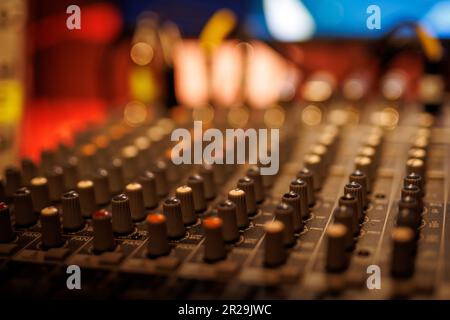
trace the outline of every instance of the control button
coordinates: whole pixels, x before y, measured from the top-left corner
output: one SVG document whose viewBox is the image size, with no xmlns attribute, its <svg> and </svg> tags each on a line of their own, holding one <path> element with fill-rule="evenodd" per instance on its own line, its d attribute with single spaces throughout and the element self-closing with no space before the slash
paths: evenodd
<svg viewBox="0 0 450 320">
<path fill-rule="evenodd" d="M 59 202 L 61 199 L 61 194 L 63 193 L 65 189 L 64 182 L 63 170 L 60 166 L 55 166 L 49 171 L 47 175 L 48 185 L 49 189 L 50 201 L 55 202 Z"/>
<path fill-rule="evenodd" d="M 81 211 L 82 212 L 82 216 L 86 218 L 90 218 L 97 208 L 95 198 L 94 183 L 90 180 L 82 180 L 77 183 L 77 190 L 79 194 Z"/>
<path fill-rule="evenodd" d="M 84 221 L 82 217 L 81 210 L 79 195 L 76 191 L 69 191 L 62 196 L 62 206 L 63 226 L 64 230 L 71 232 L 81 230 L 84 226 Z"/>
<path fill-rule="evenodd" d="M 168 237 L 172 239 L 177 239 L 182 238 L 185 234 L 185 229 L 181 209 L 181 205 L 180 200 L 175 197 L 170 197 L 163 202 L 163 212 L 166 217 L 167 221 Z"/>
<path fill-rule="evenodd" d="M 294 220 L 293 213 L 293 208 L 289 205 L 285 203 L 281 203 L 276 206 L 275 211 L 275 219 L 282 222 L 284 226 L 284 244 L 287 246 L 291 246 L 295 244 L 294 229 L 293 224 Z"/>
<path fill-rule="evenodd" d="M 414 185 L 420 188 L 422 197 L 425 195 L 425 189 L 423 185 L 423 180 L 421 176 L 414 172 L 413 172 L 409 174 L 404 178 L 404 186 L 409 185 Z"/>
<path fill-rule="evenodd" d="M 313 177 L 313 187 L 315 191 L 317 191 L 321 189 L 322 183 L 322 162 L 321 157 L 315 154 L 307 154 L 304 158 L 304 166 L 312 173 Z"/>
<path fill-rule="evenodd" d="M 166 219 L 164 215 L 157 213 L 153 214 L 149 214 L 146 219 L 147 230 L 149 235 L 147 245 L 147 254 L 151 257 L 156 257 L 166 255 L 170 252 L 170 248 L 168 240 L 168 231 Z"/>
<path fill-rule="evenodd" d="M 55 207 L 51 206 L 42 209 L 40 214 L 41 230 L 41 238 L 42 244 L 44 248 L 53 248 L 62 246 L 64 241 L 63 242 L 59 210 Z"/>
<path fill-rule="evenodd" d="M 393 230 L 392 237 L 392 245 L 393 245 L 391 261 L 391 273 L 393 277 L 411 277 L 414 271 L 415 249 L 414 232 L 411 228 L 405 227 L 397 227 Z"/>
<path fill-rule="evenodd" d="M 200 175 L 196 174 L 195 175 L 189 176 L 187 180 L 187 185 L 192 189 L 194 201 L 194 207 L 196 212 L 202 212 L 206 210 L 205 191 L 205 187 L 203 178 Z"/>
<path fill-rule="evenodd" d="M 92 223 L 94 234 L 93 241 L 93 245 L 94 251 L 99 252 L 110 251 L 114 250 L 115 246 L 115 242 L 113 234 L 112 221 L 112 215 L 109 211 L 105 210 L 99 210 L 93 214 L 92 219 Z"/>
<path fill-rule="evenodd" d="M 314 178 L 312 172 L 307 168 L 302 168 L 297 174 L 297 178 L 301 179 L 306 182 L 307 188 L 307 194 L 308 204 L 310 207 L 314 206 L 316 201 L 315 198 L 314 188 L 313 186 L 314 182 Z"/>
<path fill-rule="evenodd" d="M 193 192 L 191 187 L 186 185 L 176 188 L 176 197 L 180 200 L 181 204 L 181 210 L 183 218 L 184 225 L 192 225 L 197 221 L 197 217 L 195 213 L 194 202 Z"/>
<path fill-rule="evenodd" d="M 265 235 L 264 258 L 264 264 L 269 267 L 275 267 L 284 264 L 286 260 L 287 256 L 287 251 L 284 245 L 285 230 L 284 224 L 280 221 L 276 220 L 274 221 L 268 222 L 264 225 Z"/>
<path fill-rule="evenodd" d="M 155 163 L 153 172 L 155 177 L 156 187 L 157 192 L 158 196 L 162 197 L 167 195 L 169 191 L 168 190 L 168 181 L 167 170 L 167 166 L 165 162 L 161 160 L 159 160 Z"/>
<path fill-rule="evenodd" d="M 205 199 L 207 200 L 211 200 L 215 198 L 216 194 L 216 189 L 214 179 L 214 174 L 213 167 L 210 165 L 206 164 L 201 167 L 199 171 L 199 175 L 203 178 L 204 184 Z"/>
<path fill-rule="evenodd" d="M 31 180 L 30 188 L 33 206 L 33 210 L 36 212 L 40 212 L 44 208 L 50 205 L 49 189 L 48 186 L 47 178 L 43 177 L 36 177 Z"/>
<path fill-rule="evenodd" d="M 127 235 L 133 231 L 133 225 L 132 221 L 130 208 L 129 201 L 128 197 L 124 194 L 120 194 L 113 197 L 111 202 L 112 212 L 112 222 L 113 232 L 118 235 Z"/>
<path fill-rule="evenodd" d="M 308 196 L 307 183 L 303 180 L 298 178 L 292 181 L 291 182 L 289 188 L 291 189 L 289 190 L 294 192 L 300 196 L 301 206 L 301 212 L 303 220 L 309 219 L 311 216 L 308 204 Z"/>
<path fill-rule="evenodd" d="M 326 231 L 327 241 L 326 269 L 330 272 L 339 272 L 343 271 L 347 268 L 348 264 L 348 255 L 346 251 L 348 235 L 349 231 L 345 225 L 338 223 L 329 226 Z"/>
<path fill-rule="evenodd" d="M 246 199 L 245 192 L 242 190 L 237 188 L 232 190 L 228 193 L 228 199 L 233 202 L 236 206 L 236 212 L 238 228 L 243 229 L 249 226 L 249 221 L 247 211 Z"/>
<path fill-rule="evenodd" d="M 125 194 L 126 193 L 129 199 L 130 205 L 131 216 L 133 221 L 143 221 L 146 217 L 142 187 L 139 183 L 131 183 L 126 186 Z"/>
<path fill-rule="evenodd" d="M 265 200 L 265 195 L 263 181 L 260 171 L 260 168 L 257 166 L 251 166 L 247 171 L 246 175 L 254 181 L 255 197 L 257 203 L 261 203 Z"/>
<path fill-rule="evenodd" d="M 419 213 L 423 212 L 424 207 L 423 204 L 423 199 L 422 197 L 420 188 L 414 185 L 410 184 L 403 187 L 401 191 L 401 197 L 404 198 L 408 196 L 412 197 L 412 198 L 416 199 L 417 203 L 417 209 Z"/>
<path fill-rule="evenodd" d="M 354 163 L 355 165 L 355 170 L 356 170 L 360 171 L 366 175 L 367 179 L 367 192 L 370 193 L 371 191 L 373 180 L 373 174 L 372 170 L 373 166 L 372 160 L 368 157 L 362 156 L 357 156 Z"/>
<path fill-rule="evenodd" d="M 116 195 L 122 192 L 125 184 L 124 179 L 123 167 L 122 160 L 119 158 L 113 158 L 111 162 L 107 165 L 108 174 L 109 186 L 110 190 L 113 195 Z"/>
<path fill-rule="evenodd" d="M 110 201 L 110 195 L 111 193 L 109 187 L 109 176 L 107 170 L 103 169 L 98 169 L 93 179 L 94 185 L 94 189 L 95 197 L 97 205 L 105 205 L 109 203 Z"/>
<path fill-rule="evenodd" d="M 344 187 L 344 194 L 351 194 L 357 201 L 357 215 L 360 223 L 362 223 L 364 219 L 363 202 L 363 193 L 362 186 L 359 184 L 355 182 L 349 182 L 351 183 L 347 183 Z"/>
<path fill-rule="evenodd" d="M 358 212 L 358 203 L 356 199 L 352 194 L 348 193 L 343 196 L 339 198 L 339 206 L 344 206 L 349 207 L 350 210 L 353 214 L 353 224 L 351 224 L 355 227 L 352 229 L 353 233 L 354 236 L 358 236 L 360 231 L 359 217 Z"/>
<path fill-rule="evenodd" d="M 36 224 L 38 217 L 33 210 L 33 205 L 32 201 L 31 192 L 26 187 L 22 187 L 17 190 L 14 194 L 13 198 L 14 208 L 15 221 L 15 225 L 21 227 L 27 227 Z"/>
<path fill-rule="evenodd" d="M 209 217 L 203 220 L 203 228 L 205 233 L 204 250 L 204 260 L 208 262 L 213 262 L 225 259 L 226 257 L 226 251 L 225 244 L 223 236 L 223 221 L 218 217 Z"/>
<path fill-rule="evenodd" d="M 5 168 L 5 188 L 6 196 L 7 198 L 11 198 L 16 190 L 19 189 L 22 185 L 22 177 L 21 173 L 18 168 L 12 166 Z"/>
<path fill-rule="evenodd" d="M 74 190 L 76 187 L 77 181 L 79 181 L 78 164 L 78 158 L 74 156 L 70 156 L 67 160 L 63 165 L 63 177 L 65 190 Z"/>
<path fill-rule="evenodd" d="M 22 175 L 23 183 L 25 186 L 29 186 L 31 179 L 37 176 L 38 174 L 38 169 L 35 163 L 30 159 L 26 158 L 21 161 Z"/>
<path fill-rule="evenodd" d="M 14 235 L 12 227 L 10 214 L 9 207 L 4 202 L 0 202 L 0 243 L 6 243 L 12 241 L 14 237 Z"/>
<path fill-rule="evenodd" d="M 349 180 L 351 182 L 358 183 L 362 188 L 362 197 L 363 209 L 366 210 L 368 206 L 367 187 L 367 176 L 362 172 L 358 170 L 356 170 L 350 175 Z"/>
<path fill-rule="evenodd" d="M 251 216 L 255 215 L 257 211 L 256 203 L 255 190 L 254 181 L 250 178 L 246 176 L 244 177 L 239 179 L 237 185 L 237 187 L 245 192 L 246 201 L 247 209 L 247 213 L 250 217 Z"/>
<path fill-rule="evenodd" d="M 223 223 L 223 234 L 225 242 L 231 243 L 236 242 L 239 238 L 239 233 L 237 221 L 236 210 L 236 206 L 231 200 L 226 200 L 219 203 L 217 207 L 218 212 L 218 216 L 222 219 Z"/>
<path fill-rule="evenodd" d="M 155 177 L 153 173 L 147 170 L 144 174 L 139 177 L 139 182 L 142 186 L 143 191 L 144 201 L 145 208 L 150 209 L 156 208 L 158 205 L 158 197 Z"/>
<path fill-rule="evenodd" d="M 351 207 L 342 205 L 335 208 L 333 215 L 334 215 L 334 224 L 340 224 L 344 225 L 347 229 L 345 243 L 345 247 L 347 251 L 353 250 L 354 246 L 353 233 L 357 233 L 358 227 L 355 223 L 354 214 Z"/>
<path fill-rule="evenodd" d="M 300 233 L 299 232 L 303 231 L 304 227 L 302 208 L 301 200 L 300 195 L 292 191 L 291 191 L 287 193 L 285 193 L 282 197 L 282 202 L 287 204 L 292 207 L 293 222 L 293 226 L 294 232 Z M 283 222 L 286 224 L 284 221 Z"/>
</svg>

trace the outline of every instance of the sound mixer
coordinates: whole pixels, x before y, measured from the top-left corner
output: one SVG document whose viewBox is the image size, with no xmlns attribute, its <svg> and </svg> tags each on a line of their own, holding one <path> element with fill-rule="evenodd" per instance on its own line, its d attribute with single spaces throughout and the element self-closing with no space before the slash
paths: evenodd
<svg viewBox="0 0 450 320">
<path fill-rule="evenodd" d="M 92 216 L 92 224 L 94 233 L 93 242 L 93 247 L 96 252 L 113 251 L 115 247 L 115 242 L 113 234 L 112 222 L 112 215 L 109 211 L 101 209 L 103 210 L 96 211 Z"/>
<path fill-rule="evenodd" d="M 155 257 L 167 255 L 170 251 L 170 247 L 169 245 L 166 218 L 164 215 L 157 213 L 153 214 L 149 214 L 146 219 L 147 230 L 149 235 L 147 243 L 147 254 L 151 257 Z"/>
<path fill-rule="evenodd" d="M 208 262 L 215 262 L 226 258 L 226 253 L 225 242 L 223 236 L 223 221 L 218 217 L 209 217 L 204 219 L 202 224 L 204 231 L 205 235 L 204 248 L 204 260 Z"/>
</svg>

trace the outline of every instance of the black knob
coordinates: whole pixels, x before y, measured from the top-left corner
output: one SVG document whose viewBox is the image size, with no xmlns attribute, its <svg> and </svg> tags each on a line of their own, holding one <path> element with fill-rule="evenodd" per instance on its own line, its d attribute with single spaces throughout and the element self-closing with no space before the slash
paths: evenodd
<svg viewBox="0 0 450 320">
<path fill-rule="evenodd" d="M 110 194 L 111 194 L 109 186 L 109 176 L 107 170 L 103 169 L 98 169 L 93 179 L 94 185 L 94 189 L 95 197 L 97 205 L 105 205 L 109 203 L 110 201 Z"/>
<path fill-rule="evenodd" d="M 226 200 L 219 203 L 217 207 L 218 212 L 218 216 L 222 219 L 223 223 L 223 234 L 225 242 L 236 242 L 239 238 L 239 233 L 237 221 L 236 210 L 236 206 L 231 200 Z"/>
<path fill-rule="evenodd" d="M 146 219 L 147 229 L 149 235 L 147 245 L 147 254 L 151 257 L 156 257 L 166 255 L 170 252 L 170 248 L 168 238 L 168 231 L 166 219 L 164 215 L 157 213 L 153 214 L 149 214 Z"/>
<path fill-rule="evenodd" d="M 125 184 L 123 171 L 122 160 L 118 158 L 114 158 L 109 164 L 107 168 L 108 170 L 109 182 L 109 186 L 111 193 L 115 195 L 121 193 L 123 190 Z"/>
<path fill-rule="evenodd" d="M 284 244 L 287 246 L 292 246 L 295 242 L 293 222 L 294 222 L 293 212 L 293 208 L 289 205 L 285 203 L 281 203 L 276 206 L 275 211 L 275 219 L 282 222 L 284 226 Z"/>
<path fill-rule="evenodd" d="M 56 165 L 56 156 L 55 152 L 51 150 L 46 149 L 41 151 L 41 166 L 42 172 L 48 172 L 52 167 Z"/>
<path fill-rule="evenodd" d="M 193 224 L 197 221 L 197 217 L 195 213 L 194 200 L 192 188 L 186 185 L 176 188 L 176 197 L 180 200 L 181 204 L 181 210 L 183 218 L 184 225 L 189 225 Z"/>
<path fill-rule="evenodd" d="M 96 158 L 97 148 L 95 144 L 89 143 L 81 146 L 79 152 L 79 164 L 80 176 L 84 178 L 90 177 L 95 173 L 95 169 L 97 165 Z"/>
<path fill-rule="evenodd" d="M 133 221 L 143 221 L 146 217 L 146 213 L 144 204 L 143 191 L 142 186 L 138 183 L 131 183 L 126 186 L 125 192 L 129 198 L 131 214 Z"/>
<path fill-rule="evenodd" d="M 420 218 L 415 211 L 410 209 L 404 208 L 400 209 L 398 213 L 397 220 L 397 226 L 402 227 L 408 227 L 415 231 L 414 234 L 415 232 L 416 239 L 419 235 L 419 229 L 421 220 Z"/>
<path fill-rule="evenodd" d="M 25 186 L 29 186 L 30 184 L 31 179 L 37 176 L 38 174 L 38 169 L 36 165 L 33 160 L 26 158 L 21 161 L 23 183 Z"/>
<path fill-rule="evenodd" d="M 214 175 L 213 166 L 209 165 L 206 164 L 201 167 L 199 171 L 199 175 L 203 178 L 204 183 L 205 199 L 210 200 L 214 199 L 216 195 L 216 189 L 214 179 Z"/>
<path fill-rule="evenodd" d="M 409 174 L 404 178 L 404 186 L 409 185 L 414 185 L 420 188 L 422 197 L 425 195 L 425 189 L 423 185 L 423 180 L 421 176 L 414 172 L 413 172 Z"/>
<path fill-rule="evenodd" d="M 263 181 L 260 170 L 261 169 L 257 166 L 251 166 L 247 171 L 246 175 L 254 181 L 254 185 L 256 202 L 258 203 L 262 203 L 265 199 L 265 195 Z"/>
<path fill-rule="evenodd" d="M 14 235 L 12 227 L 10 213 L 9 208 L 7 204 L 3 202 L 0 202 L 0 243 L 6 243 L 12 241 L 14 237 Z"/>
<path fill-rule="evenodd" d="M 50 205 L 50 200 L 49 189 L 48 185 L 47 178 L 43 177 L 36 177 L 31 180 L 30 190 L 32 199 L 33 207 L 35 212 L 40 212 L 44 208 Z"/>
<path fill-rule="evenodd" d="M 59 202 L 61 199 L 61 195 L 64 191 L 65 190 L 64 181 L 63 170 L 60 166 L 56 166 L 51 169 L 51 170 L 47 175 L 48 185 L 49 189 L 50 201 L 55 202 Z"/>
<path fill-rule="evenodd" d="M 421 177 L 422 177 L 423 182 L 424 186 L 426 183 L 426 178 L 425 173 L 426 169 L 423 160 L 419 159 L 412 158 L 407 160 L 406 165 L 406 174 L 408 175 L 411 173 L 415 173 Z"/>
<path fill-rule="evenodd" d="M 291 189 L 289 190 L 294 192 L 300 196 L 301 204 L 301 212 L 303 220 L 308 220 L 311 216 L 308 204 L 308 198 L 307 183 L 303 180 L 298 178 L 292 181 L 291 182 L 289 188 Z"/>
<path fill-rule="evenodd" d="M 205 191 L 204 181 L 202 177 L 200 175 L 194 174 L 196 175 L 189 176 L 187 180 L 187 185 L 192 189 L 194 200 L 194 207 L 196 212 L 201 212 L 206 210 Z"/>
<path fill-rule="evenodd" d="M 286 203 L 292 207 L 293 221 L 293 225 L 294 231 L 298 233 L 302 231 L 303 231 L 304 225 L 303 218 L 302 205 L 300 195 L 292 191 L 289 191 L 291 192 L 285 193 L 282 197 L 282 202 Z"/>
<path fill-rule="evenodd" d="M 115 247 L 115 242 L 113 233 L 112 222 L 112 214 L 108 211 L 103 209 L 95 212 L 92 216 L 92 223 L 94 235 L 93 240 L 93 247 L 96 252 L 112 251 Z"/>
<path fill-rule="evenodd" d="M 137 176 L 138 171 L 139 167 L 138 156 L 138 148 L 133 145 L 129 145 L 125 147 L 124 147 L 121 152 L 123 161 L 123 174 L 126 182 L 129 182 L 134 180 Z"/>
<path fill-rule="evenodd" d="M 247 228 L 249 224 L 249 220 L 247 212 L 246 198 L 245 193 L 243 190 L 237 188 L 232 190 L 228 193 L 228 199 L 233 202 L 236 206 L 236 212 L 238 228 L 242 229 Z"/>
<path fill-rule="evenodd" d="M 322 169 L 322 160 L 319 155 L 315 154 L 307 154 L 304 158 L 304 166 L 312 173 L 313 177 L 313 189 L 316 191 L 320 190 L 322 186 Z"/>
<path fill-rule="evenodd" d="M 156 182 L 155 177 L 153 173 L 149 171 L 145 171 L 143 175 L 139 177 L 139 182 L 142 186 L 144 198 L 144 203 L 146 208 L 148 209 L 152 209 L 158 206 L 158 196 L 156 186 Z"/>
<path fill-rule="evenodd" d="M 167 166 L 165 162 L 161 160 L 160 160 L 155 163 L 154 170 L 155 179 L 156 183 L 156 187 L 158 196 L 162 197 L 167 195 L 168 193 L 168 181 L 167 170 Z"/>
<path fill-rule="evenodd" d="M 307 195 L 308 203 L 309 207 L 310 207 L 314 206 L 316 201 L 315 199 L 314 186 L 313 188 L 314 181 L 314 177 L 312 173 L 309 169 L 305 168 L 302 168 L 297 174 L 297 178 L 298 178 L 306 182 L 307 190 Z"/>
<path fill-rule="evenodd" d="M 357 213 L 360 224 L 364 219 L 363 200 L 363 192 L 362 187 L 359 183 L 353 182 L 349 182 L 351 183 L 347 183 L 344 187 L 344 194 L 352 194 L 357 201 Z"/>
<path fill-rule="evenodd" d="M 77 158 L 73 156 L 67 159 L 63 166 L 63 178 L 64 182 L 65 190 L 74 190 L 76 187 L 78 180 L 79 182 L 78 162 L 78 158 Z"/>
<path fill-rule="evenodd" d="M 365 175 L 367 179 L 367 192 L 370 193 L 372 188 L 373 178 L 373 164 L 371 158 L 363 156 L 357 156 L 354 162 L 355 166 L 355 170 L 359 171 L 365 174 Z"/>
<path fill-rule="evenodd" d="M 275 267 L 281 265 L 285 263 L 287 257 L 287 253 L 284 244 L 284 239 L 285 235 L 284 224 L 280 221 L 275 220 L 275 221 L 268 222 L 264 225 L 265 235 L 264 260 L 264 264 L 269 267 Z"/>
<path fill-rule="evenodd" d="M 362 192 L 362 196 L 363 210 L 367 209 L 368 205 L 367 188 L 367 176 L 362 172 L 358 170 L 356 170 L 350 175 L 349 180 L 350 182 L 354 182 L 359 184 L 360 186 L 361 184 Z"/>
<path fill-rule="evenodd" d="M 114 233 L 120 235 L 125 235 L 130 234 L 133 230 L 133 225 L 132 221 L 129 201 L 128 197 L 124 194 L 120 194 L 113 197 L 111 202 L 112 212 L 112 224 Z"/>
<path fill-rule="evenodd" d="M 4 184 L 3 179 L 0 175 L 0 200 L 1 202 L 5 202 L 6 200 L 6 193 Z"/>
<path fill-rule="evenodd" d="M 421 211 L 419 210 L 418 203 L 416 199 L 416 198 L 410 196 L 406 196 L 400 199 L 398 206 L 399 206 L 399 212 L 405 209 L 409 210 L 414 215 L 415 219 L 415 224 L 418 228 L 421 225 L 422 219 Z"/>
<path fill-rule="evenodd" d="M 23 227 L 27 227 L 36 224 L 38 217 L 33 210 L 33 206 L 31 194 L 30 190 L 24 187 L 18 189 L 15 193 L 13 197 L 15 221 L 16 226 Z"/>
<path fill-rule="evenodd" d="M 391 273 L 393 277 L 400 278 L 406 278 L 411 277 L 414 271 L 415 249 L 416 243 L 414 239 L 414 232 L 411 228 L 407 227 L 397 227 L 393 230 L 392 237 L 392 245 L 393 245 L 391 261 Z"/>
<path fill-rule="evenodd" d="M 82 180 L 77 183 L 77 189 L 79 196 L 80 200 L 80 204 L 82 216 L 86 218 L 90 218 L 97 208 L 96 200 L 95 198 L 94 183 L 90 180 Z"/>
<path fill-rule="evenodd" d="M 353 216 L 353 229 L 349 231 L 353 231 L 353 235 L 355 236 L 359 235 L 360 227 L 358 211 L 358 203 L 356 199 L 352 194 L 348 193 L 341 197 L 340 197 L 338 202 L 340 206 L 344 206 L 348 207 L 350 212 L 352 212 Z"/>
<path fill-rule="evenodd" d="M 226 257 L 226 253 L 225 242 L 223 236 L 223 221 L 218 217 L 213 216 L 204 219 L 202 224 L 204 231 L 205 235 L 204 246 L 204 260 L 208 262 L 213 262 L 225 259 Z"/>
<path fill-rule="evenodd" d="M 22 186 L 22 176 L 20 171 L 16 167 L 10 166 L 5 169 L 5 187 L 6 197 L 11 199 L 14 193 L 14 192 Z"/>
<path fill-rule="evenodd" d="M 42 244 L 44 248 L 51 248 L 58 247 L 62 246 L 64 241 L 62 237 L 62 232 L 61 228 L 60 215 L 58 209 L 55 207 L 51 206 L 42 209 L 40 214 L 41 230 L 41 238 Z"/>
<path fill-rule="evenodd" d="M 84 221 L 82 217 L 81 210 L 79 195 L 76 191 L 69 191 L 61 196 L 62 202 L 63 224 L 64 230 L 71 232 L 81 230 L 84 226 Z"/>
<path fill-rule="evenodd" d="M 256 203 L 255 190 L 254 181 L 250 178 L 246 176 L 246 177 L 241 178 L 238 180 L 237 187 L 245 192 L 247 209 L 247 214 L 250 216 L 255 215 L 257 211 Z"/>
<path fill-rule="evenodd" d="M 346 250 L 352 250 L 354 247 L 353 233 L 357 233 L 358 227 L 355 223 L 354 214 L 351 207 L 343 205 L 335 208 L 333 213 L 334 217 L 334 224 L 340 224 L 344 225 L 347 229 L 345 242 L 345 246 Z"/>
<path fill-rule="evenodd" d="M 348 264 L 348 255 L 346 251 L 347 246 L 347 242 L 349 231 L 345 225 L 340 223 L 336 223 L 329 226 L 326 231 L 327 241 L 326 269 L 330 272 L 339 272 L 343 271 L 347 268 Z"/>
<path fill-rule="evenodd" d="M 180 200 L 175 197 L 170 197 L 163 202 L 163 212 L 166 217 L 167 221 L 168 236 L 172 239 L 177 239 L 182 238 L 185 234 L 185 229 L 182 216 L 181 205 Z"/>
<path fill-rule="evenodd" d="M 401 197 L 404 198 L 408 196 L 412 197 L 413 198 L 417 201 L 417 209 L 419 213 L 423 212 L 424 207 L 423 206 L 423 199 L 422 197 L 420 188 L 414 185 L 410 184 L 403 187 L 401 191 Z"/>
</svg>

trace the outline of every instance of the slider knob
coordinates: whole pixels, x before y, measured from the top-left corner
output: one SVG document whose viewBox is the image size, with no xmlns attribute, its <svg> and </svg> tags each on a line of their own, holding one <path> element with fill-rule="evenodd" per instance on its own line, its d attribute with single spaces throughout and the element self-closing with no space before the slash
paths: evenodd
<svg viewBox="0 0 450 320">
<path fill-rule="evenodd" d="M 204 260 L 208 262 L 213 262 L 225 259 L 226 257 L 226 253 L 225 242 L 223 236 L 223 221 L 218 217 L 210 217 L 203 220 L 203 227 L 205 235 L 204 250 Z"/>
<path fill-rule="evenodd" d="M 115 242 L 113 233 L 112 222 L 112 214 L 108 211 L 103 209 L 95 212 L 92 216 L 92 222 L 94 234 L 93 241 L 93 247 L 96 252 L 112 251 L 115 247 Z"/>
</svg>

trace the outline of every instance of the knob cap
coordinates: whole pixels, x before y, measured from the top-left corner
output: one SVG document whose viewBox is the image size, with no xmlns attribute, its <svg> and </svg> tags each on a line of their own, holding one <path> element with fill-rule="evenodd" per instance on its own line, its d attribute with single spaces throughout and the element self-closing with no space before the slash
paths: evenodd
<svg viewBox="0 0 450 320">
<path fill-rule="evenodd" d="M 0 243 L 6 243 L 12 241 L 14 237 L 13 229 L 12 229 L 10 213 L 9 208 L 4 202 L 0 202 Z"/>
<path fill-rule="evenodd" d="M 158 197 L 155 177 L 153 173 L 149 171 L 145 171 L 143 175 L 139 177 L 139 182 L 142 186 L 143 191 L 144 201 L 145 208 L 150 209 L 156 208 L 158 205 Z"/>
<path fill-rule="evenodd" d="M 196 212 L 202 212 L 206 210 L 205 191 L 204 181 L 202 177 L 200 175 L 194 174 L 196 175 L 189 176 L 187 180 L 187 185 L 192 189 L 194 201 L 194 207 Z"/>
<path fill-rule="evenodd" d="M 181 210 L 183 218 L 183 221 L 185 225 L 191 225 L 193 224 L 197 221 L 197 217 L 195 213 L 194 200 L 192 188 L 188 187 L 190 186 L 184 185 L 186 186 L 181 186 L 176 189 L 176 197 L 180 200 L 181 204 Z"/>
<path fill-rule="evenodd" d="M 311 216 L 308 204 L 308 197 L 307 184 L 304 180 L 297 178 L 291 182 L 289 187 L 291 191 L 299 195 L 300 196 L 301 206 L 301 212 L 303 220 L 308 220 Z"/>
<path fill-rule="evenodd" d="M 128 197 L 124 194 L 120 194 L 113 197 L 111 202 L 112 212 L 112 222 L 113 232 L 118 235 L 125 235 L 130 234 L 133 230 L 133 226 L 129 201 Z"/>
<path fill-rule="evenodd" d="M 33 206 L 34 212 L 40 212 L 44 208 L 50 205 L 50 199 L 47 178 L 43 177 L 36 177 L 31 180 L 30 190 L 32 199 Z"/>
<path fill-rule="evenodd" d="M 314 177 L 311 171 L 307 168 L 302 168 L 297 174 L 297 178 L 301 179 L 306 182 L 307 190 L 307 195 L 308 203 L 309 207 L 310 207 L 314 206 L 316 201 L 315 197 L 314 188 Z"/>
<path fill-rule="evenodd" d="M 143 221 L 146 217 L 142 187 L 139 183 L 131 183 L 126 186 L 125 194 L 126 193 L 129 199 L 132 219 L 134 221 Z"/>
<path fill-rule="evenodd" d="M 231 200 L 226 200 L 219 203 L 217 208 L 218 210 L 218 216 L 222 219 L 223 223 L 223 234 L 225 242 L 231 243 L 236 242 L 239 238 L 239 233 L 236 214 L 236 206 Z"/>
<path fill-rule="evenodd" d="M 236 212 L 238 228 L 243 229 L 247 228 L 249 225 L 249 220 L 247 212 L 246 198 L 245 193 L 243 190 L 237 188 L 232 190 L 228 193 L 228 199 L 233 202 L 236 206 Z"/>
<path fill-rule="evenodd" d="M 294 229 L 293 225 L 294 221 L 293 212 L 293 208 L 289 205 L 285 203 L 281 203 L 276 206 L 275 211 L 275 219 L 282 222 L 284 226 L 284 243 L 286 246 L 290 246 L 294 245 L 295 241 L 294 233 Z"/>
<path fill-rule="evenodd" d="M 257 203 L 261 203 L 264 201 L 265 197 L 263 181 L 260 171 L 260 168 L 257 166 L 251 166 L 247 171 L 246 175 L 254 181 L 255 197 Z"/>
<path fill-rule="evenodd" d="M 74 191 L 69 191 L 62 196 L 63 225 L 63 229 L 71 232 L 81 230 L 84 226 L 84 221 L 82 217 L 81 210 L 80 201 L 78 193 Z"/>
<path fill-rule="evenodd" d="M 163 212 L 166 217 L 167 221 L 168 236 L 172 239 L 177 239 L 182 238 L 185 234 L 185 229 L 182 216 L 180 200 L 175 197 L 170 197 L 164 201 L 163 206 Z"/>
<path fill-rule="evenodd" d="M 40 214 L 41 230 L 41 238 L 42 244 L 44 248 L 51 248 L 58 247 L 62 246 L 64 241 L 62 237 L 62 232 L 61 228 L 60 215 L 58 209 L 55 207 L 51 206 L 42 209 Z"/>
<path fill-rule="evenodd" d="M 157 213 L 153 214 L 149 214 L 146 219 L 147 229 L 149 235 L 147 245 L 147 254 L 151 257 L 156 257 L 166 255 L 170 253 L 170 248 L 168 238 L 168 234 L 166 218 L 164 215 Z"/>
<path fill-rule="evenodd" d="M 245 192 L 246 201 L 247 209 L 247 214 L 250 216 L 255 215 L 257 211 L 256 203 L 255 190 L 254 181 L 250 178 L 246 176 L 246 177 L 241 178 L 238 180 L 237 187 Z"/>
<path fill-rule="evenodd" d="M 411 228 L 405 227 L 397 227 L 393 229 L 392 238 L 392 245 L 393 245 L 391 261 L 391 273 L 393 277 L 404 278 L 411 277 L 414 271 L 414 262 L 415 258 L 414 255 L 415 249 L 414 232 Z"/>
<path fill-rule="evenodd" d="M 94 234 L 93 241 L 93 247 L 96 252 L 112 251 L 115 247 L 115 242 L 113 234 L 112 221 L 112 214 L 108 211 L 103 209 L 95 212 L 92 216 L 92 222 Z"/>
<path fill-rule="evenodd" d="M 14 206 L 15 222 L 16 226 L 23 227 L 27 227 L 36 224 L 38 217 L 33 210 L 33 205 L 31 196 L 31 192 L 26 187 L 22 187 L 17 190 L 14 194 L 13 199 Z"/>
<path fill-rule="evenodd" d="M 414 172 L 413 172 L 409 174 L 404 178 L 404 186 L 409 185 L 414 185 L 420 188 L 422 198 L 425 194 L 425 190 L 423 184 L 423 180 L 421 176 Z"/>
<path fill-rule="evenodd" d="M 110 195 L 111 193 L 109 187 L 109 176 L 107 170 L 103 169 L 99 169 L 94 176 L 93 180 L 94 184 L 94 189 L 95 197 L 97 205 L 105 205 L 109 203 L 110 201 Z"/>
<path fill-rule="evenodd" d="M 303 214 L 301 210 L 301 201 L 302 203 L 300 196 L 296 193 L 292 191 L 289 192 L 284 194 L 282 198 L 282 202 L 287 204 L 291 206 L 292 210 L 293 220 L 293 225 L 294 231 L 298 233 L 302 231 L 304 228 L 303 218 L 302 216 Z"/>
<path fill-rule="evenodd" d="M 284 230 L 284 224 L 280 221 L 276 220 L 274 221 L 268 222 L 264 225 L 265 235 L 264 260 L 264 264 L 269 267 L 275 267 L 281 265 L 285 263 L 287 257 L 287 253 L 284 244 L 285 231 Z"/>
<path fill-rule="evenodd" d="M 359 221 L 359 222 L 363 222 L 364 218 L 363 203 L 363 193 L 362 186 L 359 184 L 355 182 L 349 182 L 351 183 L 347 183 L 344 187 L 344 194 L 352 194 L 357 201 L 357 214 Z"/>
<path fill-rule="evenodd" d="M 203 227 L 205 235 L 204 250 L 204 260 L 208 262 L 213 262 L 225 259 L 226 257 L 226 251 L 225 244 L 223 236 L 223 221 L 218 217 L 210 217 L 203 220 Z"/>
<path fill-rule="evenodd" d="M 327 248 L 326 265 L 326 269 L 330 272 L 340 272 L 346 269 L 348 265 L 348 256 L 346 250 L 349 231 L 346 226 L 342 224 L 337 223 L 329 226 L 326 233 L 327 239 Z"/>
<path fill-rule="evenodd" d="M 86 218 L 90 218 L 94 212 L 96 212 L 97 207 L 95 198 L 94 183 L 90 180 L 82 180 L 77 183 L 77 189 L 79 196 L 80 200 L 80 204 L 82 216 Z"/>
</svg>

